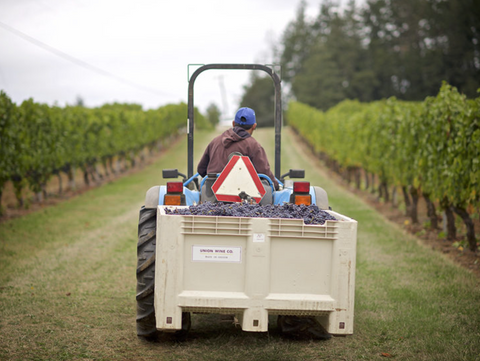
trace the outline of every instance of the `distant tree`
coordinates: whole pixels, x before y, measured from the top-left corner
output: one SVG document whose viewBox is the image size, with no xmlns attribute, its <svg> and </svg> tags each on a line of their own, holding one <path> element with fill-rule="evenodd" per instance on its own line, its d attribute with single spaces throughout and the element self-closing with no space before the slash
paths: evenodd
<svg viewBox="0 0 480 361">
<path fill-rule="evenodd" d="M 391 13 L 388 0 L 367 0 L 366 6 L 361 12 L 361 16 L 365 30 L 366 56 L 366 69 L 374 73 L 375 81 L 372 91 L 372 100 L 376 100 L 395 95 L 400 97 L 405 91 L 407 84 L 401 73 L 397 73 L 394 69 L 398 69 L 399 56 L 396 51 L 398 48 L 395 35 L 397 30 L 392 27 L 392 22 Z"/>
<path fill-rule="evenodd" d="M 295 20 L 289 23 L 283 34 L 281 42 L 282 46 L 281 47 L 280 63 L 282 67 L 282 77 L 284 81 L 289 82 L 301 71 L 303 64 L 311 49 L 313 37 L 312 27 L 306 16 L 306 4 L 305 0 L 301 0 L 298 7 Z"/>
<path fill-rule="evenodd" d="M 84 101 L 82 97 L 78 95 L 76 98 L 76 100 L 75 105 L 79 107 L 84 107 L 85 105 Z"/>
<path fill-rule="evenodd" d="M 208 121 L 214 126 L 215 126 L 219 123 L 220 119 L 221 112 L 219 108 L 218 108 L 216 104 L 213 103 L 209 105 L 206 110 L 207 114 L 206 113 Z"/>
<path fill-rule="evenodd" d="M 253 72 L 252 73 L 250 84 L 244 87 L 245 92 L 241 100 L 240 105 L 242 107 L 247 107 L 251 108 L 255 111 L 258 127 L 267 127 L 274 126 L 274 86 L 271 78 L 267 76 L 261 77 Z"/>
<path fill-rule="evenodd" d="M 322 5 L 318 17 L 312 25 L 312 33 L 315 34 L 310 51 L 304 61 L 301 69 L 292 81 L 292 90 L 297 100 L 318 108 L 325 110 L 346 98 L 355 98 L 365 101 L 372 100 L 375 78 L 373 73 L 367 69 L 366 52 L 360 35 L 362 26 L 357 14 L 354 1 L 350 1 L 344 11 L 340 13 L 338 3 L 333 1 L 325 1 Z"/>
<path fill-rule="evenodd" d="M 355 0 L 351 0 L 344 6 L 340 6 L 340 0 L 323 0 L 317 17 L 313 20 L 307 17 L 305 0 L 301 0 L 294 19 L 287 26 L 282 36 L 277 58 L 282 66 L 283 80 L 297 100 L 322 109 L 327 109 L 345 98 L 356 99 L 367 102 L 393 96 L 407 100 L 422 100 L 426 97 L 437 94 L 442 82 L 446 81 L 470 97 L 475 97 L 480 86 L 480 1 L 470 0 L 366 0 L 361 7 L 356 6 Z"/>
<path fill-rule="evenodd" d="M 341 101 L 345 98 L 344 90 L 342 86 L 342 77 L 338 65 L 334 60 L 331 54 L 324 50 L 324 46 L 319 45 L 317 49 L 313 52 L 305 62 L 303 71 L 293 79 L 292 86 L 292 90 L 298 101 L 299 101 L 322 110 L 326 110 L 330 107 Z"/>
<path fill-rule="evenodd" d="M 429 1 L 429 14 L 428 21 L 418 24 L 427 30 L 424 42 L 427 50 L 434 49 L 433 56 L 426 60 L 425 65 L 438 64 L 434 72 L 440 75 L 441 79 L 456 87 L 463 93 L 470 97 L 477 97 L 477 90 L 480 86 L 480 2 L 476 0 L 449 0 L 445 1 Z M 438 92 L 439 84 L 434 89 Z"/>
<path fill-rule="evenodd" d="M 448 0 L 440 1 L 418 0 L 367 0 L 367 6 L 362 14 L 368 33 L 368 50 L 373 70 L 377 75 L 379 88 L 375 98 L 381 98 L 394 95 L 401 99 L 420 100 L 437 93 L 442 81 L 446 81 L 471 97 L 476 96 L 476 90 L 480 85 L 480 2 L 470 0 Z"/>
</svg>

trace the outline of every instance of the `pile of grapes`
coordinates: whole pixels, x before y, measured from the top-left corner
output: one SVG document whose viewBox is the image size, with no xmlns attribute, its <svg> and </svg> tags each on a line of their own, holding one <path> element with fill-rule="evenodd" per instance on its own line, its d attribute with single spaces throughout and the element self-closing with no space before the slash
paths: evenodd
<svg viewBox="0 0 480 361">
<path fill-rule="evenodd" d="M 216 203 L 210 202 L 207 202 L 185 208 L 177 208 L 173 209 L 165 208 L 166 214 L 189 215 L 218 216 L 247 217 L 256 218 L 260 217 L 267 218 L 303 219 L 305 224 L 324 224 L 326 220 L 337 220 L 332 215 L 320 209 L 315 205 L 305 206 L 307 205 L 298 205 L 286 203 L 282 205 L 264 205 L 240 203 L 226 203 L 220 202 Z"/>
</svg>

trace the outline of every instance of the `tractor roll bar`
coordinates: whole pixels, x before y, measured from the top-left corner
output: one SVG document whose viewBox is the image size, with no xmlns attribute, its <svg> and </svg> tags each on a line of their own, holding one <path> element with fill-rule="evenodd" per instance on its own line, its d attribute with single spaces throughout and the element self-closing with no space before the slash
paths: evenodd
<svg viewBox="0 0 480 361">
<path fill-rule="evenodd" d="M 199 74 L 204 71 L 213 69 L 240 70 L 261 70 L 270 75 L 274 83 L 275 93 L 274 119 L 275 133 L 275 165 L 274 174 L 277 179 L 280 179 L 281 167 L 281 152 L 280 154 L 281 146 L 282 109 L 281 96 L 281 81 L 278 75 L 273 68 L 265 65 L 257 64 L 208 64 L 202 66 L 195 71 L 189 80 L 188 95 L 188 120 L 187 124 L 188 146 L 188 178 L 192 177 L 194 173 L 194 166 L 193 162 L 194 158 L 193 142 L 194 122 L 194 83 Z"/>
</svg>

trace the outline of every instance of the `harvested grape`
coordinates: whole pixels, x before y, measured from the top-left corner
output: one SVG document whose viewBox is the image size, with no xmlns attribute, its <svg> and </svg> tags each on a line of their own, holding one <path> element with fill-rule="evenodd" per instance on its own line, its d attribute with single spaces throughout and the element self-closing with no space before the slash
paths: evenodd
<svg viewBox="0 0 480 361">
<path fill-rule="evenodd" d="M 185 208 L 165 208 L 166 214 L 189 215 L 216 216 L 244 217 L 257 218 L 261 217 L 266 218 L 276 218 L 299 219 L 303 219 L 305 224 L 324 224 L 326 220 L 337 220 L 332 215 L 320 209 L 315 205 L 298 205 L 287 203 L 280 205 L 264 205 L 240 203 L 226 203 L 220 202 L 216 203 L 210 202 L 207 202 Z"/>
</svg>

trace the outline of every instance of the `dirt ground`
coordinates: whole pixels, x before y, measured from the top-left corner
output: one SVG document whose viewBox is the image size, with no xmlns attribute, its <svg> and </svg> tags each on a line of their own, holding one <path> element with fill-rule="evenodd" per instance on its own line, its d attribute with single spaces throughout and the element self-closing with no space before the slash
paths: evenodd
<svg viewBox="0 0 480 361">
<path fill-rule="evenodd" d="M 454 247 L 454 241 L 446 241 L 441 234 L 441 230 L 430 230 L 423 227 L 424 222 L 428 221 L 426 205 L 423 199 L 419 199 L 418 209 L 419 224 L 411 224 L 410 219 L 405 216 L 405 212 L 398 207 L 394 207 L 391 203 L 386 203 L 379 201 L 378 196 L 367 191 L 357 189 L 337 174 L 321 166 L 329 173 L 329 177 L 333 177 L 348 190 L 364 200 L 388 219 L 419 239 L 426 245 L 444 254 L 458 264 L 466 268 L 480 278 L 480 252 L 473 253 L 465 247 Z M 16 200 L 12 184 L 8 182 L 4 189 L 2 199 L 3 214 L 0 218 L 0 222 L 25 215 L 56 204 L 65 200 L 79 195 L 91 189 L 114 180 L 140 171 L 160 157 L 163 152 L 158 152 L 147 158 L 142 163 L 138 162 L 135 168 L 128 168 L 116 174 L 111 173 L 96 181 L 91 181 L 90 185 L 86 185 L 83 179 L 83 173 L 79 170 L 76 174 L 76 190 L 66 189 L 68 183 L 66 175 L 62 175 L 62 182 L 64 189 L 61 195 L 58 194 L 59 180 L 57 176 L 53 177 L 47 185 L 48 197 L 41 202 L 37 201 L 35 195 L 27 190 L 23 192 L 23 196 L 28 208 L 20 208 Z M 465 231 L 463 223 L 457 229 L 457 242 L 465 238 Z M 480 234 L 480 220 L 474 220 L 476 235 Z M 306 151 L 310 152 L 302 141 L 298 141 Z M 439 220 L 440 226 L 443 221 Z"/>
</svg>

